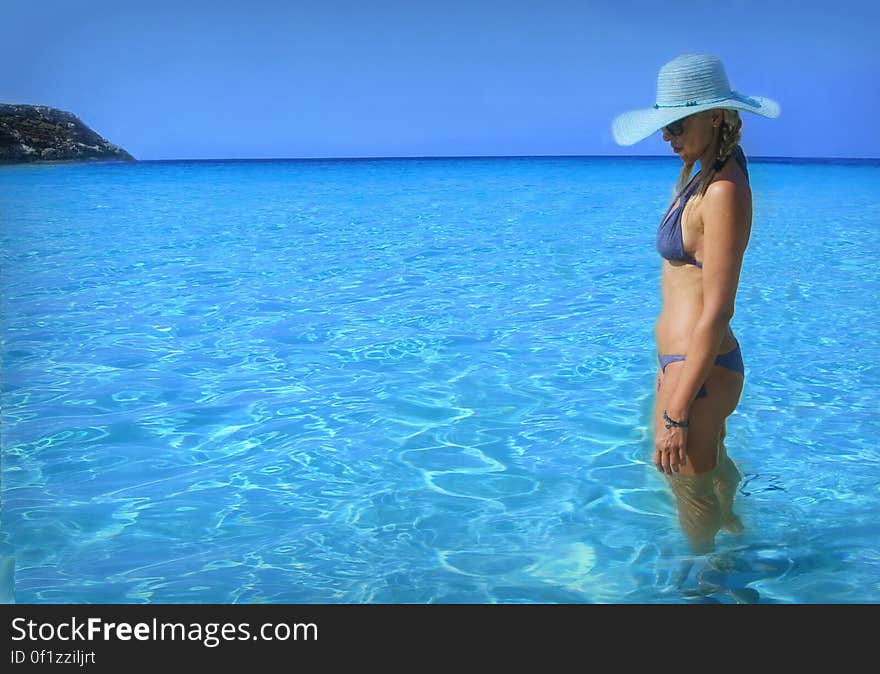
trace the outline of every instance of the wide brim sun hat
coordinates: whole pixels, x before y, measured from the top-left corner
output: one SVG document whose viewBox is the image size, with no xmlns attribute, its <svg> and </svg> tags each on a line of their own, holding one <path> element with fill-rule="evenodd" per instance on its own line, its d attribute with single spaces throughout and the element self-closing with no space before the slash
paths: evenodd
<svg viewBox="0 0 880 674">
<path fill-rule="evenodd" d="M 778 103 L 769 98 L 753 95 L 747 96 L 732 89 L 721 61 L 713 55 L 684 54 L 664 64 L 658 73 L 656 102 L 652 108 L 630 111 L 617 116 L 612 123 L 612 130 L 615 141 L 620 145 L 631 145 L 646 138 L 673 122 L 701 111 L 718 108 L 751 112 L 769 118 L 779 117 L 781 109 Z"/>
</svg>

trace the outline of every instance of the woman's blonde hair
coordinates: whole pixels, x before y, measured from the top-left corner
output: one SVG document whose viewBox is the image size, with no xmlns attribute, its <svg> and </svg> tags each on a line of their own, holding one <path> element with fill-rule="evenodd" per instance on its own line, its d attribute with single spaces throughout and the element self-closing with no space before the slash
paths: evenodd
<svg viewBox="0 0 880 674">
<path fill-rule="evenodd" d="M 742 122 L 738 110 L 722 109 L 723 116 L 720 128 L 720 143 L 716 159 L 723 162 L 735 151 L 741 138 Z M 689 201 L 689 206 L 693 207 L 704 195 L 716 172 L 713 164 L 702 176 L 700 186 Z M 690 181 L 695 162 L 683 165 L 673 192 L 673 201 Z"/>
</svg>

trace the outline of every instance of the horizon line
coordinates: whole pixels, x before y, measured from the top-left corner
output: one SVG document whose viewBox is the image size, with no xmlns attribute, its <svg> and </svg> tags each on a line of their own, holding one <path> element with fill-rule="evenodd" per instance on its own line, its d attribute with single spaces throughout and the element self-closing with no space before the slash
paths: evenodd
<svg viewBox="0 0 880 674">
<path fill-rule="evenodd" d="M 365 161 L 388 160 L 434 160 L 457 159 L 520 159 L 529 158 L 542 159 L 588 158 L 617 159 L 677 159 L 672 155 L 575 154 L 519 155 L 399 155 L 377 156 L 337 156 L 315 157 L 229 157 L 150 159 L 134 159 L 138 163 L 153 162 L 180 162 L 184 161 L 195 162 L 230 161 L 252 162 L 269 161 Z M 746 157 L 751 161 L 767 161 L 782 160 L 807 161 L 873 162 L 880 161 L 880 157 L 820 157 L 816 156 L 798 157 L 779 155 L 751 155 Z"/>
</svg>

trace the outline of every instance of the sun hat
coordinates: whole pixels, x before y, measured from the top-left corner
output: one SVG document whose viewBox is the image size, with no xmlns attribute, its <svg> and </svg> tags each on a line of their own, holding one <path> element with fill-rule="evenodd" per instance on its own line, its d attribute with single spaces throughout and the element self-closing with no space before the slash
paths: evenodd
<svg viewBox="0 0 880 674">
<path fill-rule="evenodd" d="M 758 96 L 747 96 L 731 89 L 723 64 L 717 56 L 700 54 L 684 54 L 664 64 L 658 73 L 656 102 L 652 108 L 630 111 L 617 116 L 612 123 L 612 131 L 616 142 L 621 145 L 632 145 L 677 120 L 701 111 L 718 108 L 732 109 L 751 112 L 770 118 L 777 118 L 780 113 L 780 105 L 769 98 Z"/>
</svg>

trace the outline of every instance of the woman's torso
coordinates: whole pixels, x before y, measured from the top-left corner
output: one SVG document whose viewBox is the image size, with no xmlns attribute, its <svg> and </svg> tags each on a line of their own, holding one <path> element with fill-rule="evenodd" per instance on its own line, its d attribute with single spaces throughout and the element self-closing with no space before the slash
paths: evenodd
<svg viewBox="0 0 880 674">
<path fill-rule="evenodd" d="M 696 265 L 683 261 L 663 259 L 661 279 L 662 309 L 655 326 L 658 354 L 686 354 L 691 336 L 703 310 L 702 269 Z M 681 241 L 685 255 L 701 264 L 703 245 L 703 211 L 707 201 L 703 199 L 695 204 L 688 201 L 681 215 Z M 751 227 L 751 195 L 747 174 L 737 161 L 728 161 L 713 177 L 713 182 L 720 180 L 730 180 L 737 185 L 737 199 L 743 199 L 748 218 L 744 226 Z M 725 353 L 736 348 L 736 340 L 729 325 L 717 353 Z M 697 187 L 691 190 L 685 190 L 669 211 L 674 210 L 682 198 L 696 191 Z M 697 177 L 694 182 L 699 183 L 701 177 Z"/>
</svg>

